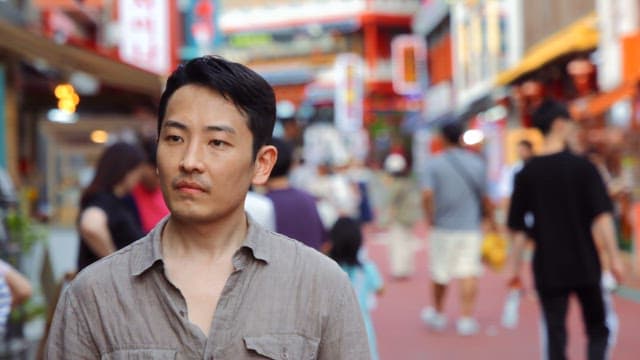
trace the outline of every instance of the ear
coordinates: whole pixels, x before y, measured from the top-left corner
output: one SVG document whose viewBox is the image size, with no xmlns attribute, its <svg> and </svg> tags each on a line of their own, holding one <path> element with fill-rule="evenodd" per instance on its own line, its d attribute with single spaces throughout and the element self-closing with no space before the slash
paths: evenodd
<svg viewBox="0 0 640 360">
<path fill-rule="evenodd" d="M 257 154 L 256 159 L 254 165 L 254 175 L 252 181 L 252 185 L 262 185 L 266 183 L 275 164 L 277 157 L 277 150 L 274 146 L 270 145 L 265 145 L 260 148 Z"/>
</svg>

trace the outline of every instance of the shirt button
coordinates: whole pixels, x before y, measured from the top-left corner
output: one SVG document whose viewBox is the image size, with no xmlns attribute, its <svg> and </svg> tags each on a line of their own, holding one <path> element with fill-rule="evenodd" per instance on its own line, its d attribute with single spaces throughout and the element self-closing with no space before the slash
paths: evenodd
<svg viewBox="0 0 640 360">
<path fill-rule="evenodd" d="M 181 310 L 179 312 L 180 316 L 184 317 L 185 315 L 185 311 Z"/>
</svg>

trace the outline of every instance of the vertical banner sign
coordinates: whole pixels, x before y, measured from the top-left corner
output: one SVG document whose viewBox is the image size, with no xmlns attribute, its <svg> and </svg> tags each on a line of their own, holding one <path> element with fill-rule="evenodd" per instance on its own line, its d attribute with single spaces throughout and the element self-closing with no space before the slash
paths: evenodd
<svg viewBox="0 0 640 360">
<path fill-rule="evenodd" d="M 364 63 L 360 55 L 350 54 L 341 54 L 336 57 L 334 72 L 336 77 L 335 81 L 334 104 L 334 119 L 335 125 L 340 132 L 347 133 L 359 131 L 362 127 L 363 123 L 363 103 L 364 81 Z"/>
<path fill-rule="evenodd" d="M 120 27 L 119 56 L 125 62 L 155 73 L 164 75 L 169 73 L 171 56 L 169 30 L 170 20 L 168 14 L 169 0 L 118 0 L 119 23 Z"/>
<path fill-rule="evenodd" d="M 218 24 L 220 4 L 218 0 L 191 0 L 189 6 L 186 18 L 185 30 L 185 45 L 198 48 L 202 51 L 208 51 L 220 45 L 222 41 L 222 35 Z"/>
<path fill-rule="evenodd" d="M 423 88 L 426 84 L 426 52 L 427 52 L 425 40 L 420 35 L 400 35 L 393 38 L 391 45 L 392 67 L 392 84 L 395 92 L 402 95 L 416 95 L 421 94 Z"/>
</svg>

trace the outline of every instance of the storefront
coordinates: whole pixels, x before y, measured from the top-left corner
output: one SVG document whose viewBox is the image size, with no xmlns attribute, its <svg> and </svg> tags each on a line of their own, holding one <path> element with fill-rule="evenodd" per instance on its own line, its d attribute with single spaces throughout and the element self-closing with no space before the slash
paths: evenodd
<svg viewBox="0 0 640 360">
<path fill-rule="evenodd" d="M 161 93 L 163 80 L 160 76 L 86 49 L 57 43 L 0 19 L 0 61 L 3 73 L 0 77 L 2 112 L 0 116 L 2 128 L 2 160 L 20 189 L 30 194 L 31 208 L 34 212 L 43 213 L 53 221 L 69 225 L 73 223 L 77 194 L 81 190 L 83 173 L 80 168 L 88 169 L 92 167 L 97 155 L 108 141 L 149 127 L 146 120 L 153 121 L 157 100 Z M 75 110 L 66 119 L 70 123 L 59 123 L 54 115 L 60 105 L 55 89 L 60 84 L 73 84 Z"/>
</svg>

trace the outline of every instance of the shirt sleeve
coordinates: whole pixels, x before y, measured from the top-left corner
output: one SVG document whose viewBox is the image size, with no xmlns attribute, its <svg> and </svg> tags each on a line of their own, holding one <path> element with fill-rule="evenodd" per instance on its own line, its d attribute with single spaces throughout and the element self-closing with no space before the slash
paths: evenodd
<svg viewBox="0 0 640 360">
<path fill-rule="evenodd" d="M 319 347 L 318 355 L 317 359 L 322 360 L 348 359 L 359 360 L 369 360 L 370 358 L 368 339 L 358 301 L 352 286 L 346 274 L 340 269 L 340 277 L 333 280 L 336 280 L 333 286 L 334 290 L 330 296 L 327 319 L 323 327 L 322 338 Z"/>
<path fill-rule="evenodd" d="M 61 359 L 96 359 L 100 358 L 100 354 L 94 343 L 89 329 L 87 323 L 87 319 L 79 313 L 81 310 L 78 303 L 73 298 L 72 289 L 68 287 L 62 294 L 55 311 L 53 320 L 49 330 L 44 360 L 50 359 L 54 360 Z"/>
<path fill-rule="evenodd" d="M 422 190 L 433 190 L 435 181 L 434 180 L 434 171 L 433 167 L 432 162 L 430 162 L 426 165 L 424 170 L 419 178 L 419 183 L 421 191 Z"/>
<path fill-rule="evenodd" d="M 588 208 L 590 212 L 589 215 L 593 218 L 602 213 L 606 212 L 610 212 L 613 210 L 613 206 L 602 177 L 595 166 L 590 163 L 587 163 L 587 173 L 585 177 L 587 179 L 585 189 L 585 198 L 587 201 Z"/>
<path fill-rule="evenodd" d="M 514 186 L 509 209 L 507 225 L 511 229 L 517 231 L 526 231 L 527 227 L 525 221 L 525 215 L 530 210 L 528 202 L 526 183 L 522 173 L 517 173 L 514 180 Z"/>
</svg>

